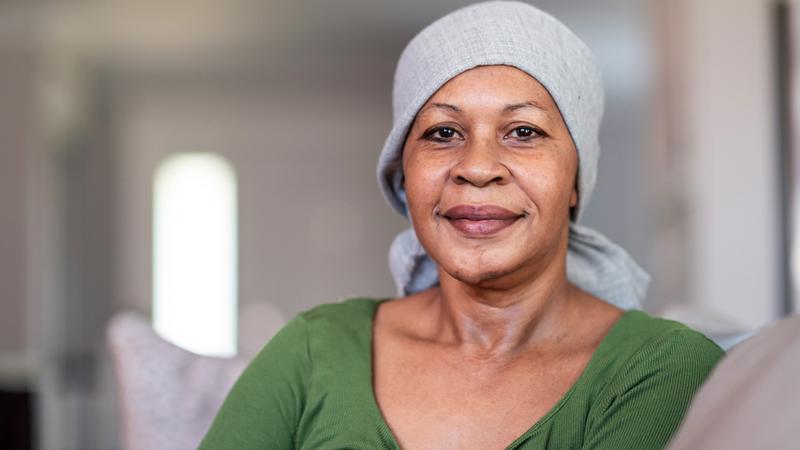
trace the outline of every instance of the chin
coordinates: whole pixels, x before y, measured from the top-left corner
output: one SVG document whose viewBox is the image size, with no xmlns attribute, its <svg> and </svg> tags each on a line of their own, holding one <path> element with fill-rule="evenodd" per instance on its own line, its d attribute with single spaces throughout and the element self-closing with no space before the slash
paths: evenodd
<svg viewBox="0 0 800 450">
<path fill-rule="evenodd" d="M 478 286 L 489 283 L 502 277 L 506 273 L 499 271 L 491 271 L 487 272 L 483 271 L 467 270 L 456 269 L 451 272 L 443 268 L 451 277 L 467 285 Z"/>
<path fill-rule="evenodd" d="M 487 257 L 486 252 L 481 252 L 476 255 L 469 254 L 457 255 L 450 255 L 437 261 L 443 271 L 444 271 L 451 277 L 465 284 L 476 286 L 485 286 L 501 279 L 514 272 L 519 268 L 520 264 L 514 264 L 513 258 L 493 258 L 487 262 Z"/>
</svg>

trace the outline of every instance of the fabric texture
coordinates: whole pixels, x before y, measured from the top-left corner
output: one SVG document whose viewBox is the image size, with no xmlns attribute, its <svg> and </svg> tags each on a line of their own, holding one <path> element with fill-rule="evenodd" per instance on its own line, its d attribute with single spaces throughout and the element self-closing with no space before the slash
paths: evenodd
<svg viewBox="0 0 800 450">
<path fill-rule="evenodd" d="M 626 308 L 639 306 L 646 293 L 649 277 L 623 249 L 593 229 L 577 226 L 578 220 L 588 204 L 595 184 L 599 151 L 598 134 L 603 112 L 604 97 L 600 69 L 589 48 L 566 27 L 551 16 L 525 3 L 513 1 L 489 1 L 462 8 L 435 21 L 413 38 L 402 53 L 395 73 L 393 93 L 393 126 L 381 152 L 377 168 L 379 183 L 390 204 L 401 214 L 408 214 L 403 186 L 402 151 L 407 134 L 418 111 L 433 94 L 450 79 L 467 70 L 481 65 L 506 65 L 516 67 L 532 76 L 547 89 L 561 112 L 578 152 L 578 202 L 571 217 L 568 265 L 568 278 L 577 286 L 613 304 Z M 432 287 L 439 281 L 436 266 L 420 245 L 413 230 L 409 228 L 394 240 L 390 254 L 390 266 L 400 297 Z"/>
<path fill-rule="evenodd" d="M 796 315 L 781 321 L 738 345 L 723 359 L 697 394 L 679 430 L 668 450 L 752 450 L 779 450 L 797 448 L 797 426 L 800 421 L 800 391 L 797 387 L 797 381 L 800 377 L 800 316 Z"/>
<path fill-rule="evenodd" d="M 120 415 L 120 447 L 125 450 L 186 450 L 195 449 L 210 425 L 230 388 L 247 365 L 247 358 L 218 358 L 202 356 L 189 352 L 166 341 L 153 330 L 148 319 L 135 312 L 125 311 L 116 314 L 111 320 L 108 330 L 108 341 L 113 360 Z"/>
<path fill-rule="evenodd" d="M 372 331 L 374 314 L 382 300 L 352 299 L 342 303 L 319 306 L 296 317 L 279 332 L 251 363 L 232 389 L 199 448 L 203 450 L 248 449 L 399 449 L 398 445 L 389 427 L 383 419 L 374 397 L 372 383 Z M 507 449 L 663 449 L 679 423 L 693 394 L 723 353 L 713 342 L 677 322 L 652 317 L 639 310 L 629 310 L 619 320 L 599 345 L 579 379 L 549 412 L 509 445 Z"/>
</svg>

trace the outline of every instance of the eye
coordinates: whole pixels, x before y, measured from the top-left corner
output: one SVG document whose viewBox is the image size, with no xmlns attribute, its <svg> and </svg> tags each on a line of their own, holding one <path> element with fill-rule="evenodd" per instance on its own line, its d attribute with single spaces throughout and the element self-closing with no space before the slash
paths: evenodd
<svg viewBox="0 0 800 450">
<path fill-rule="evenodd" d="M 460 134 L 455 128 L 446 126 L 439 126 L 430 129 L 426 131 L 423 135 L 423 139 L 432 140 L 438 142 L 448 142 L 452 140 Z"/>
<path fill-rule="evenodd" d="M 538 137 L 542 137 L 547 135 L 543 131 L 535 127 L 529 126 L 520 126 L 513 129 L 505 138 L 512 137 L 522 141 L 526 141 L 534 139 Z"/>
</svg>

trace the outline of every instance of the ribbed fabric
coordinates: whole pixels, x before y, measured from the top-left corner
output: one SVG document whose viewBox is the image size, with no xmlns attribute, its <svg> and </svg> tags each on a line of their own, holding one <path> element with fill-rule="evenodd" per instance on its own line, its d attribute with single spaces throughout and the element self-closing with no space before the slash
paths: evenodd
<svg viewBox="0 0 800 450">
<path fill-rule="evenodd" d="M 372 389 L 371 342 L 373 317 L 379 301 L 368 299 L 352 299 L 338 304 L 322 305 L 299 315 L 285 326 L 256 357 L 234 386 L 201 445 L 200 450 L 283 449 L 399 449 L 377 406 Z M 663 449 L 680 422 L 693 394 L 723 354 L 722 350 L 702 335 L 677 322 L 652 317 L 639 310 L 629 310 L 623 315 L 600 344 L 579 379 L 550 411 L 526 432 L 508 445 L 507 449 Z"/>
</svg>

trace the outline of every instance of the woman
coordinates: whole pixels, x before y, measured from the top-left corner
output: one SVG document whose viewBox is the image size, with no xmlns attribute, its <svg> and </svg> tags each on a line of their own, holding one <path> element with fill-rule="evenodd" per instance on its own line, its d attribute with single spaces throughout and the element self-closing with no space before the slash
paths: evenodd
<svg viewBox="0 0 800 450">
<path fill-rule="evenodd" d="M 202 444 L 203 449 L 303 448 L 316 449 L 351 448 L 551 448 L 662 449 L 679 422 L 692 395 L 723 353 L 715 344 L 681 324 L 651 317 L 635 309 L 644 294 L 648 278 L 623 250 L 592 230 L 576 225 L 593 189 L 598 152 L 597 137 L 602 111 L 602 90 L 597 65 L 587 47 L 558 21 L 529 5 L 516 2 L 486 2 L 461 9 L 434 22 L 409 43 L 399 61 L 394 88 L 394 125 L 378 162 L 379 179 L 388 199 L 414 226 L 394 241 L 390 256 L 393 273 L 403 296 L 393 300 L 354 299 L 338 304 L 320 306 L 296 317 L 263 349 L 235 385 Z"/>
</svg>

